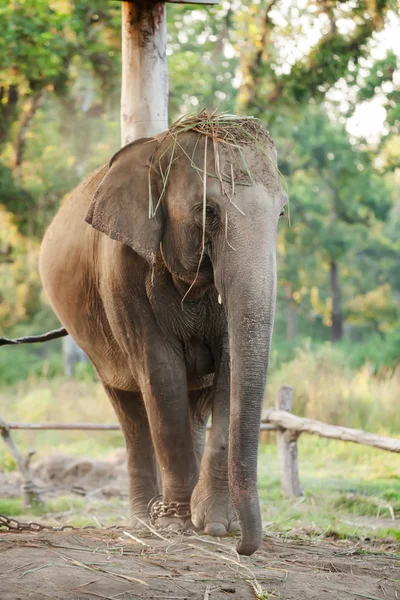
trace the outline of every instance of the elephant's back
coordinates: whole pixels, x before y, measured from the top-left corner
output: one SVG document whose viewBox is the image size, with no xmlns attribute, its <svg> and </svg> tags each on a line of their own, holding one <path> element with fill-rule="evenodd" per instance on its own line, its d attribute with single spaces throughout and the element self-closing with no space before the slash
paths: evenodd
<svg viewBox="0 0 400 600">
<path fill-rule="evenodd" d="M 59 270 L 64 272 L 76 267 L 73 266 L 74 257 L 82 262 L 85 248 L 93 235 L 94 231 L 85 221 L 86 215 L 96 189 L 108 170 L 108 166 L 103 166 L 91 174 L 64 199 L 58 211 L 46 231 L 42 241 L 39 262 L 39 266 L 42 282 L 47 292 L 48 283 L 56 278 Z"/>
<path fill-rule="evenodd" d="M 135 389 L 135 383 L 129 370 L 123 367 L 125 358 L 120 352 L 107 316 L 102 295 L 101 284 L 105 276 L 102 264 L 119 257 L 119 248 L 123 246 L 94 229 L 85 220 L 88 209 L 98 186 L 108 169 L 107 165 L 93 173 L 84 181 L 66 198 L 46 232 L 42 242 L 40 256 L 40 274 L 46 295 L 54 311 L 63 325 L 95 365 L 103 381 L 112 386 L 121 389 Z M 113 269 L 109 269 L 106 274 L 113 276 Z"/>
<path fill-rule="evenodd" d="M 95 301 L 96 292 L 93 282 L 95 277 L 94 266 L 94 258 L 98 241 L 98 233 L 84 221 L 95 190 L 109 168 L 107 166 L 99 169 L 90 175 L 66 198 L 47 230 L 42 241 L 39 260 L 39 269 L 42 282 L 47 298 L 58 317 L 69 332 L 73 334 L 73 330 L 83 314 L 92 307 L 86 306 L 88 299 L 88 289 L 91 293 L 91 298 Z"/>
</svg>

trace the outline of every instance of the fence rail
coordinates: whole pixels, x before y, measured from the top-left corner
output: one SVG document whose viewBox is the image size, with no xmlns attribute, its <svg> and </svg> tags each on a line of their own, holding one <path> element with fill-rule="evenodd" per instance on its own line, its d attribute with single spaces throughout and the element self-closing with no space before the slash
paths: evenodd
<svg viewBox="0 0 400 600">
<path fill-rule="evenodd" d="M 315 420 L 296 416 L 292 414 L 293 396 L 293 388 L 289 386 L 282 386 L 278 391 L 275 408 L 264 410 L 260 427 L 260 431 L 276 431 L 280 468 L 281 485 L 283 494 L 287 497 L 301 496 L 303 494 L 299 477 L 297 440 L 302 433 L 307 433 L 326 438 L 361 444 L 387 451 L 400 453 L 400 439 L 391 438 L 370 433 L 360 430 L 328 424 Z M 94 431 L 118 431 L 121 427 L 117 424 L 97 424 L 91 423 L 83 424 L 61 423 L 7 423 L 0 418 L 0 433 L 15 461 L 23 480 L 22 488 L 24 504 L 28 506 L 35 500 L 40 500 L 39 493 L 34 483 L 30 465 L 31 458 L 35 452 L 31 451 L 24 457 L 19 451 L 11 435 L 11 430 L 58 430 L 71 431 L 75 430 Z"/>
<path fill-rule="evenodd" d="M 120 431 L 121 429 L 120 424 L 94 424 L 90 423 L 78 424 L 53 423 L 49 422 L 45 423 L 19 423 L 11 422 L 6 424 L 9 430 L 76 430 L 109 431 Z M 260 427 L 260 431 L 276 431 L 280 427 L 277 425 L 266 423 L 261 423 Z M 207 429 L 211 429 L 211 425 L 207 425 Z M 0 421 L 0 430 L 1 428 L 1 419 Z"/>
</svg>

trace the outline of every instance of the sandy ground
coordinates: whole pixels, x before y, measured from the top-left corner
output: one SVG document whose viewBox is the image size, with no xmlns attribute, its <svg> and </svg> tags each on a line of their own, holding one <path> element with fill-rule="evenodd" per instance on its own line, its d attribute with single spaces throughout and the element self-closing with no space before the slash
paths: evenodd
<svg viewBox="0 0 400 600">
<path fill-rule="evenodd" d="M 373 600 L 396 600 L 400 598 L 400 555 L 348 542 L 287 541 L 272 537 L 266 538 L 261 549 L 252 557 L 238 557 L 234 549 L 235 539 L 216 540 L 192 535 L 168 534 L 163 540 L 149 532 L 134 540 L 135 532 L 123 528 L 108 530 L 80 530 L 64 532 L 44 531 L 40 533 L 0 533 L 0 600 L 78 600 L 98 598 L 126 600 L 140 598 L 147 599 L 184 600 L 255 599 L 280 598 L 286 600 L 344 600 L 366 598 Z"/>
</svg>

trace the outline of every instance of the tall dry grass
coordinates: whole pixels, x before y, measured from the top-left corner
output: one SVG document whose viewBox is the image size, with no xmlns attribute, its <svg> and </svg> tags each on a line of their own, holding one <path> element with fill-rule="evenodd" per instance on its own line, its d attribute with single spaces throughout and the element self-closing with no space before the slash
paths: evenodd
<svg viewBox="0 0 400 600">
<path fill-rule="evenodd" d="M 324 345 L 315 350 L 299 349 L 293 361 L 283 365 L 275 372 L 271 371 L 266 393 L 266 405 L 273 405 L 276 393 L 280 385 L 285 384 L 293 386 L 294 390 L 293 412 L 298 415 L 305 416 L 334 424 L 363 429 L 376 433 L 400 435 L 400 370 L 381 372 L 377 375 L 371 365 L 365 365 L 358 370 L 352 370 L 346 363 L 346 357 L 343 352 L 330 345 Z"/>
<path fill-rule="evenodd" d="M 283 384 L 291 384 L 294 389 L 294 403 L 293 412 L 298 415 L 315 418 L 329 423 L 364 429 L 376 433 L 400 435 L 400 370 L 377 374 L 367 364 L 358 370 L 352 370 L 346 363 L 346 357 L 342 351 L 327 345 L 314 350 L 300 349 L 293 360 L 276 370 L 271 369 L 266 394 L 265 405 L 273 406 L 277 389 Z M 15 385 L 3 386 L 0 390 L 0 415 L 7 421 L 39 422 L 43 421 L 112 423 L 118 421 L 100 383 L 91 381 L 66 380 L 61 377 L 51 378 L 40 378 L 32 377 Z M 65 439 L 74 435 L 82 439 L 104 439 L 104 433 L 90 436 L 85 432 L 62 434 L 52 432 L 52 439 Z M 28 436 L 33 441 L 37 434 L 25 432 L 24 437 Z"/>
<path fill-rule="evenodd" d="M 30 378 L 16 385 L 0 388 L 0 416 L 7 422 L 25 422 L 29 423 L 44 422 L 77 423 L 117 423 L 117 419 L 112 407 L 100 383 L 88 381 L 65 380 L 61 378 L 45 379 Z M 54 453 L 70 454 L 84 456 L 99 456 L 108 455 L 113 449 L 124 445 L 122 433 L 118 432 L 76 431 L 43 431 L 23 430 L 13 432 L 13 437 L 21 451 L 25 452 L 30 449 L 37 449 L 39 458 Z M 13 463 L 5 445 L 0 443 L 0 469 L 13 467 Z"/>
</svg>

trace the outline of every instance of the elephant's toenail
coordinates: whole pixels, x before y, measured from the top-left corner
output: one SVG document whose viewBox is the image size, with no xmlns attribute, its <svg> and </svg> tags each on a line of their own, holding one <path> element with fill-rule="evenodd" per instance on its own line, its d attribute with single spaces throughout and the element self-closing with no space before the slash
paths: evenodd
<svg viewBox="0 0 400 600">
<path fill-rule="evenodd" d="M 198 529 L 202 529 L 203 527 L 203 523 L 202 519 L 199 515 L 195 514 L 192 514 L 192 522 L 194 526 Z"/>
<path fill-rule="evenodd" d="M 205 526 L 205 530 L 204 530 L 207 535 L 216 536 L 222 536 L 226 535 L 227 531 L 226 526 L 221 523 L 212 522 L 214 523 L 209 523 Z"/>
</svg>

